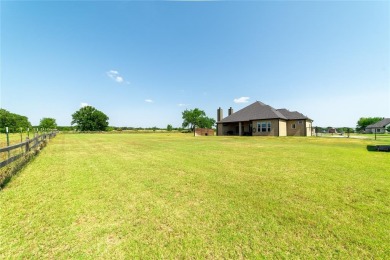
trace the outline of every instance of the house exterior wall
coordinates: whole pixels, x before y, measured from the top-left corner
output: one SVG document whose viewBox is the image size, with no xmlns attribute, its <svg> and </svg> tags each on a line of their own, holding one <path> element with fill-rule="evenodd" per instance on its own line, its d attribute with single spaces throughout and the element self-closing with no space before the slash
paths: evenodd
<svg viewBox="0 0 390 260">
<path fill-rule="evenodd" d="M 368 129 L 364 132 L 369 133 L 370 133 L 374 134 L 376 130 L 377 135 L 378 134 L 382 134 L 387 132 L 386 129 L 387 128 L 370 128 Z"/>
<path fill-rule="evenodd" d="M 253 121 L 253 126 L 256 130 L 251 134 L 254 136 L 279 136 L 279 119 L 272 119 L 270 120 L 257 120 Z M 263 122 L 270 122 L 271 124 L 271 128 L 269 132 L 259 132 L 258 129 L 258 123 L 262 123 Z"/>
<path fill-rule="evenodd" d="M 279 120 L 279 136 L 287 136 L 287 122 L 282 120 Z"/>
<path fill-rule="evenodd" d="M 286 126 L 287 124 L 287 135 L 290 136 L 306 136 L 306 120 L 288 120 Z M 295 129 L 294 127 L 295 124 Z M 299 123 L 300 122 L 302 123 Z"/>
<path fill-rule="evenodd" d="M 313 136 L 313 132 L 312 123 L 311 121 L 307 121 L 307 119 L 305 124 L 306 126 L 306 136 Z"/>
<path fill-rule="evenodd" d="M 244 135 L 250 135 L 251 131 L 250 126 L 251 126 L 251 122 L 242 122 L 242 128 L 243 126 L 242 133 Z"/>
<path fill-rule="evenodd" d="M 217 124 L 217 135 L 220 136 L 224 135 L 223 132 L 223 124 Z"/>
<path fill-rule="evenodd" d="M 223 124 L 218 124 L 217 131 L 218 131 L 218 135 L 222 136 L 227 135 L 238 135 L 238 131 L 236 131 L 238 126 L 238 123 L 227 123 Z"/>
<path fill-rule="evenodd" d="M 289 120 L 286 121 L 282 119 L 265 119 L 263 120 L 255 120 L 251 122 L 241 122 L 241 131 L 242 135 L 246 135 L 250 134 L 254 136 L 312 136 L 312 124 L 310 120 Z M 217 125 L 217 135 L 223 136 L 224 135 L 239 135 L 239 122 L 230 123 L 220 124 Z M 271 123 L 270 131 L 258 131 L 258 124 L 263 122 L 267 122 Z M 293 128 L 293 124 L 295 124 L 295 128 Z M 250 131 L 252 126 L 252 132 Z M 297 122 L 301 121 L 301 123 Z"/>
<path fill-rule="evenodd" d="M 217 129 L 217 134 L 222 136 L 225 135 L 239 135 L 239 122 L 234 122 L 232 123 L 218 124 Z M 241 134 L 244 135 L 250 135 L 250 132 L 251 122 L 241 122 Z"/>
</svg>

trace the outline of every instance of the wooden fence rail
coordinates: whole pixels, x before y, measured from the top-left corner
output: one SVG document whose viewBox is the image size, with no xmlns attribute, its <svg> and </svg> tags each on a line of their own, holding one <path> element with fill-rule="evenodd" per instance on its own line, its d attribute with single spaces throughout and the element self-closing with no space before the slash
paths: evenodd
<svg viewBox="0 0 390 260">
<path fill-rule="evenodd" d="M 44 133 L 35 137 L 31 139 L 27 138 L 26 141 L 13 145 L 1 148 L 0 149 L 0 154 L 4 152 L 8 152 L 8 159 L 5 160 L 0 162 L 0 168 L 1 168 L 17 160 L 30 151 L 37 148 L 39 145 L 47 139 L 50 139 L 56 136 L 57 132 L 51 132 L 49 133 Z M 11 157 L 11 151 L 15 150 L 19 149 L 20 153 L 14 154 Z"/>
</svg>

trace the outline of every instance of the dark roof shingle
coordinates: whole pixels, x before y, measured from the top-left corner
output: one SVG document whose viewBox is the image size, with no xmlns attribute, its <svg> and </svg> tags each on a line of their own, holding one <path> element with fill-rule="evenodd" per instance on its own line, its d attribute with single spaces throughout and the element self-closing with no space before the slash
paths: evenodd
<svg viewBox="0 0 390 260">
<path fill-rule="evenodd" d="M 244 108 L 221 120 L 220 123 L 238 122 L 243 121 L 247 121 L 263 119 L 282 119 L 286 120 L 287 118 L 280 112 L 274 108 L 261 102 L 257 101 L 252 104 Z"/>
<path fill-rule="evenodd" d="M 309 118 L 301 113 L 300 113 L 296 111 L 290 111 L 286 109 L 276 109 L 281 113 L 289 120 L 310 120 L 310 118 Z"/>
<path fill-rule="evenodd" d="M 292 112 L 286 109 L 276 109 L 259 101 L 256 101 L 250 105 L 226 117 L 217 123 L 219 123 L 243 122 L 247 121 L 269 119 L 274 119 L 295 120 L 312 120 L 304 115 L 296 111 Z"/>
<path fill-rule="evenodd" d="M 372 124 L 366 127 L 367 128 L 382 128 L 390 124 L 390 118 L 384 118 L 384 119 L 374 124 Z"/>
</svg>

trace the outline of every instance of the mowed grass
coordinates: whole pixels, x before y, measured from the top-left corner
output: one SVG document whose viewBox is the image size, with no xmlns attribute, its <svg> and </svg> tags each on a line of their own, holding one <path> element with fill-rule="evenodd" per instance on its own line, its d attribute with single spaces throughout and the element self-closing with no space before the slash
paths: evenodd
<svg viewBox="0 0 390 260">
<path fill-rule="evenodd" d="M 378 258 L 390 258 L 390 153 L 368 152 L 365 146 L 376 142 L 353 139 L 319 138 L 194 137 L 183 134 L 92 134 L 68 135 L 60 134 L 0 192 L 0 258 L 45 258 L 58 259 L 79 258 L 83 259 L 178 258 Z"/>
</svg>

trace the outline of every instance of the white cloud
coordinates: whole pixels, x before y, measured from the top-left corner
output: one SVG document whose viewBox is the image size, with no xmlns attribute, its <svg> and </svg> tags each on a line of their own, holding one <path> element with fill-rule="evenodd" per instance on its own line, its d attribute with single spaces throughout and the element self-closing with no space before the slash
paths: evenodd
<svg viewBox="0 0 390 260">
<path fill-rule="evenodd" d="M 247 100 L 251 97 L 242 97 L 234 99 L 234 102 L 237 103 L 248 103 L 249 101 Z"/>
<path fill-rule="evenodd" d="M 87 103 L 82 102 L 80 105 L 80 107 L 85 107 L 90 105 Z"/>
<path fill-rule="evenodd" d="M 149 103 L 153 103 L 154 101 L 150 99 L 145 99 L 145 102 Z"/>
<path fill-rule="evenodd" d="M 120 75 L 118 71 L 114 70 L 109 70 L 111 71 L 106 72 L 106 75 L 116 82 L 118 83 L 122 83 L 124 82 L 124 78 Z M 130 82 L 126 81 L 127 84 L 130 84 L 128 83 Z"/>
<path fill-rule="evenodd" d="M 180 107 L 188 106 L 190 104 L 185 104 L 181 103 L 177 105 Z"/>
</svg>

